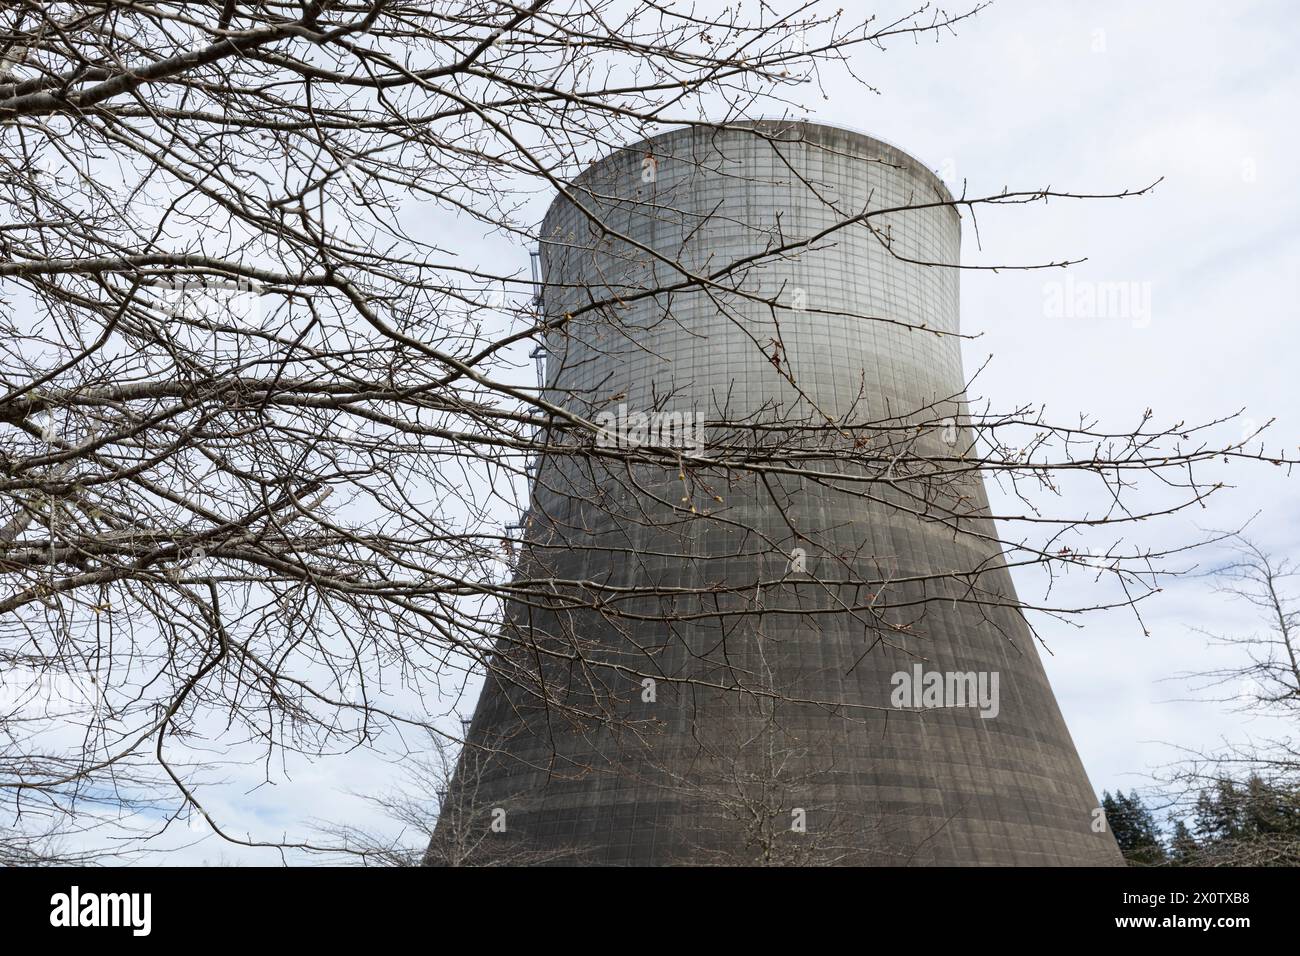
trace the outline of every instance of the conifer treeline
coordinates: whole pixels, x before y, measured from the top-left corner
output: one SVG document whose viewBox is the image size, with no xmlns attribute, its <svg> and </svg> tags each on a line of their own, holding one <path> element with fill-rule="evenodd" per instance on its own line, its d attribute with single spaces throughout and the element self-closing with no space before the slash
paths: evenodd
<svg viewBox="0 0 1300 956">
<path fill-rule="evenodd" d="M 1300 790 L 1289 784 L 1271 783 L 1255 775 L 1241 781 L 1222 779 L 1209 783 L 1198 792 L 1186 813 L 1169 812 L 1165 827 L 1159 825 L 1155 812 L 1133 791 L 1102 794 L 1105 817 L 1129 865 L 1152 866 L 1300 866 Z"/>
</svg>

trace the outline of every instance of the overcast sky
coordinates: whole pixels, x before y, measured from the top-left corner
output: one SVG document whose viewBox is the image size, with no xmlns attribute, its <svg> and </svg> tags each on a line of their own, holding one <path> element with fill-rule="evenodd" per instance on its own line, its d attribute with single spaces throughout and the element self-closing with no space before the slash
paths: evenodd
<svg viewBox="0 0 1300 956">
<path fill-rule="evenodd" d="M 972 194 L 1050 185 L 1064 191 L 1111 192 L 1165 178 L 1151 196 L 1119 202 L 1056 203 L 981 218 L 982 252 L 964 230 L 966 262 L 1024 263 L 1088 257 L 1069 273 L 1078 281 L 1133 283 L 1150 297 L 1150 314 L 1124 318 L 1055 318 L 1046 314 L 1044 283 L 1063 276 L 1029 272 L 965 273 L 962 288 L 962 326 L 981 337 L 965 344 L 967 371 L 994 357 L 972 391 L 1001 408 L 1040 402 L 1061 422 L 1087 410 L 1109 425 L 1133 426 L 1148 407 L 1160 422 L 1209 420 L 1244 407 L 1257 424 L 1276 417 L 1269 446 L 1300 446 L 1296 377 L 1297 227 L 1300 193 L 1296 178 L 1297 31 L 1287 3 L 1080 3 L 1001 0 L 939 43 L 902 41 L 885 52 L 860 50 L 852 66 L 881 91 L 869 96 L 848 81 L 828 74 L 824 89 L 805 91 L 812 118 L 877 135 L 899 145 Z M 1177 757 L 1172 745 L 1207 747 L 1267 729 L 1226 714 L 1220 704 L 1186 702 L 1187 684 L 1165 679 L 1224 659 L 1193 628 L 1248 632 L 1256 626 L 1249 611 L 1213 594 L 1205 578 L 1188 576 L 1145 605 L 1147 637 L 1130 614 L 1098 615 L 1080 629 L 1040 621 L 1051 652 L 1045 665 L 1095 789 L 1142 786 L 1149 771 Z M 204 799 L 232 830 L 295 837 L 309 818 L 376 819 L 350 791 L 374 791 L 397 781 L 397 768 L 376 754 L 362 753 L 294 768 L 292 778 L 251 791 L 237 778 Z M 1205 529 L 1237 527 L 1257 512 L 1251 535 L 1269 549 L 1298 557 L 1296 483 L 1269 466 L 1234 465 L 1226 472 L 1237 487 L 1203 509 L 1145 531 L 1147 544 L 1191 541 Z M 170 858 L 170 862 L 276 862 L 274 857 L 235 850 L 210 837 Z M 1223 556 L 1209 551 L 1196 560 L 1207 569 Z M 1039 582 L 1021 580 L 1022 596 L 1032 597 Z M 1081 575 L 1066 593 L 1087 594 Z M 1221 433 L 1229 441 L 1242 430 L 1239 422 Z"/>
</svg>

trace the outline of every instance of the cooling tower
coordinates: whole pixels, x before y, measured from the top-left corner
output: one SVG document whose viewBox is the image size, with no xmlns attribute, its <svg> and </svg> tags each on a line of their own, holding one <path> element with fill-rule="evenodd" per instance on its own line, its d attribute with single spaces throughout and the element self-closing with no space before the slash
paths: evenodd
<svg viewBox="0 0 1300 956">
<path fill-rule="evenodd" d="M 559 410 L 536 462 L 504 623 L 428 862 L 657 864 L 1108 865 L 1122 862 L 1052 693 L 1012 584 L 978 470 L 964 463 L 973 438 L 963 422 L 963 371 L 958 337 L 960 217 L 940 179 L 910 156 L 866 135 L 814 124 L 762 122 L 674 130 L 593 164 L 547 212 L 541 242 L 547 336 L 544 398 Z"/>
</svg>

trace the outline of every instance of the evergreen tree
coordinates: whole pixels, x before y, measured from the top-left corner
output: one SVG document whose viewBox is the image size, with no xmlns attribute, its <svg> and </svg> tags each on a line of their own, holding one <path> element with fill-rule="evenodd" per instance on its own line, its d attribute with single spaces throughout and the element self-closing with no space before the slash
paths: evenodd
<svg viewBox="0 0 1300 956">
<path fill-rule="evenodd" d="M 1195 865 L 1199 852 L 1199 846 L 1185 821 L 1171 816 L 1172 826 L 1172 834 L 1169 844 L 1169 861 L 1172 865 L 1183 866 Z"/>
<path fill-rule="evenodd" d="M 1202 844 L 1221 844 L 1236 841 L 1242 836 L 1244 830 L 1243 811 L 1243 796 L 1234 781 L 1227 779 L 1220 779 L 1210 788 L 1202 791 L 1197 797 L 1194 815 L 1196 835 Z"/>
<path fill-rule="evenodd" d="M 1132 865 L 1158 865 L 1166 862 L 1166 854 L 1154 816 L 1133 790 L 1127 796 L 1120 790 L 1112 797 L 1107 791 L 1103 795 L 1103 808 L 1107 821 L 1125 859 Z"/>
<path fill-rule="evenodd" d="M 1300 794 L 1291 788 L 1267 783 L 1257 775 L 1252 775 L 1245 788 L 1243 815 L 1244 833 L 1248 839 L 1276 835 L 1289 835 L 1300 836 Z"/>
<path fill-rule="evenodd" d="M 1192 816 L 1192 828 L 1180 820 L 1174 822 L 1170 850 L 1170 861 L 1180 865 L 1294 866 L 1300 864 L 1300 790 L 1290 784 L 1269 782 L 1254 774 L 1243 782 L 1225 778 L 1216 781 L 1198 793 Z"/>
</svg>

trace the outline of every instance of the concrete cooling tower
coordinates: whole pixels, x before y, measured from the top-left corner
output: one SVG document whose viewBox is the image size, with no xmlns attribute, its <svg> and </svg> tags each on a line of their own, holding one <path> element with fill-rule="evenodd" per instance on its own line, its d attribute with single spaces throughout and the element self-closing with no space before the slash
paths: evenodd
<svg viewBox="0 0 1300 956">
<path fill-rule="evenodd" d="M 1108 865 L 1122 862 L 1050 687 L 1015 592 L 971 447 L 959 337 L 960 217 L 940 179 L 907 153 L 859 133 L 808 123 L 761 122 L 679 129 L 619 151 L 590 167 L 549 209 L 540 239 L 547 333 L 544 398 L 559 410 L 535 461 L 501 633 L 429 854 L 428 863 L 912 865 Z"/>
</svg>

